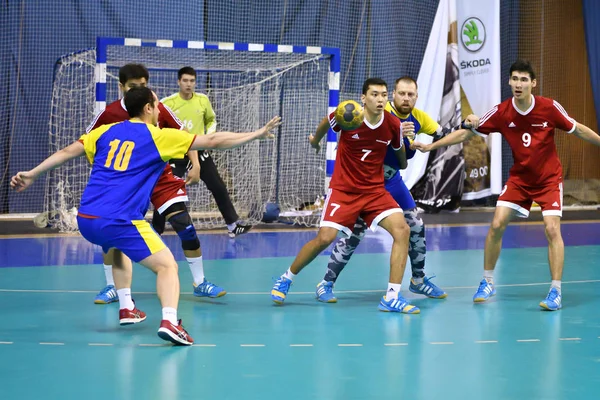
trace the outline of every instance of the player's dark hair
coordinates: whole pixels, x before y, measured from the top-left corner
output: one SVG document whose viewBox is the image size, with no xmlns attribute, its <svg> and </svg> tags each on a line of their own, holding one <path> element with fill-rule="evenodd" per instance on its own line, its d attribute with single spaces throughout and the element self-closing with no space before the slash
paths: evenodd
<svg viewBox="0 0 600 400">
<path fill-rule="evenodd" d="M 141 64 L 126 64 L 119 69 L 119 81 L 123 86 L 128 81 L 132 79 L 139 79 L 144 78 L 149 82 L 149 73 L 145 66 Z"/>
<path fill-rule="evenodd" d="M 196 79 L 197 75 L 195 69 L 191 67 L 187 66 L 178 70 L 178 80 L 181 80 L 182 76 L 185 74 L 194 76 Z"/>
<path fill-rule="evenodd" d="M 124 98 L 124 103 L 130 118 L 140 117 L 146 104 L 150 104 L 151 108 L 155 106 L 155 99 L 152 90 L 147 87 L 134 87 L 126 92 Z"/>
<path fill-rule="evenodd" d="M 385 86 L 387 90 L 387 84 L 383 79 L 379 78 L 368 78 L 363 84 L 362 90 L 362 94 L 365 95 L 367 94 L 370 85 L 376 86 L 380 86 L 378 85 Z"/>
<path fill-rule="evenodd" d="M 395 80 L 394 89 L 397 87 L 398 83 L 402 81 L 403 82 L 413 83 L 415 85 L 416 89 L 418 89 L 418 85 L 415 79 L 409 76 L 403 76 Z"/>
<path fill-rule="evenodd" d="M 519 72 L 525 72 L 529 74 L 530 75 L 530 79 L 532 80 L 536 79 L 536 76 L 533 68 L 530 62 L 526 60 L 522 59 L 519 59 L 513 63 L 510 68 L 509 75 L 510 76 L 512 76 L 512 73 L 516 71 Z"/>
</svg>

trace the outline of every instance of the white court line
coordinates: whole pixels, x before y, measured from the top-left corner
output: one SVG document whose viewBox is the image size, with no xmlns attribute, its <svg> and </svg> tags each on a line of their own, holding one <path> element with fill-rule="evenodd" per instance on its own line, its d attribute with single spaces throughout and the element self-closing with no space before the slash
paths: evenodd
<svg viewBox="0 0 600 400">
<path fill-rule="evenodd" d="M 338 344 L 338 347 L 361 347 L 364 345 L 360 344 Z"/>
<path fill-rule="evenodd" d="M 216 344 L 193 344 L 192 347 L 216 347 Z"/>
<path fill-rule="evenodd" d="M 559 338 L 560 341 L 579 341 L 583 339 L 576 337 L 572 337 L 574 338 Z"/>
<path fill-rule="evenodd" d="M 40 345 L 48 345 L 61 346 L 65 345 L 65 343 L 57 342 L 39 342 Z"/>
<path fill-rule="evenodd" d="M 452 345 L 455 343 L 453 342 L 430 342 L 431 345 Z"/>
<path fill-rule="evenodd" d="M 384 346 L 396 347 L 397 346 L 406 346 L 409 344 L 407 343 L 384 343 Z"/>
<path fill-rule="evenodd" d="M 0 344 L 5 345 L 9 345 L 13 344 L 13 342 L 3 341 L 1 342 L 0 343 Z"/>
<path fill-rule="evenodd" d="M 265 347 L 265 344 L 240 344 L 240 347 Z"/>
<path fill-rule="evenodd" d="M 494 343 L 498 343 L 498 341 L 494 340 L 483 340 L 479 341 L 475 341 L 475 343 L 482 344 Z"/>
<path fill-rule="evenodd" d="M 517 342 L 540 342 L 540 339 L 518 339 Z"/>
<path fill-rule="evenodd" d="M 313 344 L 290 344 L 290 347 L 313 347 Z"/>
<path fill-rule="evenodd" d="M 36 293 L 90 293 L 97 294 L 97 291 L 87 290 L 70 290 L 18 289 L 4 289 L 0 288 L 0 292 Z M 515 287 L 538 286 L 544 286 L 549 285 L 549 282 L 540 282 L 538 283 L 512 284 L 496 284 L 495 287 Z M 350 293 L 382 293 L 386 291 L 383 289 L 376 290 L 340 290 L 335 292 L 339 294 Z M 269 295 L 271 292 L 228 292 L 227 295 Z M 600 279 L 596 280 L 564 281 L 561 284 L 574 284 L 599 283 Z M 444 287 L 444 290 L 478 289 L 478 286 L 456 286 L 454 287 Z M 305 295 L 309 294 L 314 295 L 314 291 L 307 291 L 305 292 L 291 292 L 287 295 Z M 156 294 L 156 292 L 136 292 L 133 294 Z M 184 295 L 190 295 L 194 292 L 180 292 Z"/>
<path fill-rule="evenodd" d="M 113 344 L 111 343 L 88 343 L 88 346 L 113 346 Z"/>
<path fill-rule="evenodd" d="M 173 346 L 170 344 L 166 344 L 167 343 L 163 344 L 140 344 L 137 346 L 144 347 L 162 347 Z"/>
</svg>

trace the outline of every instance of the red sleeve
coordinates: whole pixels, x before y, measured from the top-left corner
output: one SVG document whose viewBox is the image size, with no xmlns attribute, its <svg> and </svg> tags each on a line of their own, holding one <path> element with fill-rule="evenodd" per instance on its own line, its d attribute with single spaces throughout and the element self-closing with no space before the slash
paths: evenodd
<svg viewBox="0 0 600 400">
<path fill-rule="evenodd" d="M 554 123 L 555 127 L 568 132 L 568 133 L 572 133 L 576 128 L 576 121 L 570 117 L 560 103 L 554 100 L 551 109 L 551 118 Z"/>
<path fill-rule="evenodd" d="M 94 117 L 94 118 L 86 130 L 86 133 L 88 133 L 94 129 L 95 129 L 101 126 L 113 122 L 108 122 L 108 118 L 107 116 L 108 114 L 106 109 L 105 109 Z"/>
<path fill-rule="evenodd" d="M 336 133 L 341 131 L 341 129 L 337 124 L 334 113 L 333 111 L 332 113 L 330 113 L 328 118 L 331 129 Z"/>
<path fill-rule="evenodd" d="M 497 132 L 501 132 L 502 125 L 501 120 L 501 114 L 498 110 L 499 106 L 497 105 L 485 113 L 480 119 L 480 123 L 478 128 L 472 130 L 476 133 L 482 136 L 490 133 Z"/>
<path fill-rule="evenodd" d="M 160 102 L 159 103 L 159 127 L 162 128 L 183 129 L 183 125 L 182 123 L 169 107 Z"/>
</svg>

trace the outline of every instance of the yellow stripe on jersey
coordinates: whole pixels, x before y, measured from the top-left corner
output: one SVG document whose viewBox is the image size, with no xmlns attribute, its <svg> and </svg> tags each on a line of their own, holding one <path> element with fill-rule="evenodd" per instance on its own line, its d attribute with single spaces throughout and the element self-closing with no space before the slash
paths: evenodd
<svg viewBox="0 0 600 400">
<path fill-rule="evenodd" d="M 392 102 L 388 102 L 385 107 L 385 110 L 391 113 L 396 116 L 402 120 L 409 119 L 411 113 L 413 117 L 419 124 L 419 128 L 416 134 L 425 133 L 423 134 L 433 135 L 437 132 L 439 128 L 439 124 L 434 120 L 425 112 L 414 107 L 410 114 L 402 115 L 394 106 L 393 108 Z"/>
<path fill-rule="evenodd" d="M 430 135 L 434 135 L 437 131 L 440 125 L 435 121 L 425 112 L 419 109 L 414 108 L 412 111 L 413 116 L 420 122 L 421 128 L 418 133 L 424 133 Z"/>
<path fill-rule="evenodd" d="M 83 143 L 86 156 L 87 159 L 90 164 L 93 164 L 95 153 L 96 155 L 96 144 L 100 137 L 110 128 L 115 125 L 115 123 L 111 124 L 103 125 L 93 130 L 88 133 L 82 135 L 79 140 Z"/>
<path fill-rule="evenodd" d="M 166 247 L 162 239 L 150 225 L 147 221 L 143 220 L 132 220 L 131 222 L 136 228 L 152 254 L 154 254 Z"/>
<path fill-rule="evenodd" d="M 158 127 L 147 124 L 155 144 L 162 159 L 166 161 L 173 159 L 179 159 L 184 158 L 193 142 L 196 135 L 179 130 L 170 128 L 159 129 Z"/>
</svg>

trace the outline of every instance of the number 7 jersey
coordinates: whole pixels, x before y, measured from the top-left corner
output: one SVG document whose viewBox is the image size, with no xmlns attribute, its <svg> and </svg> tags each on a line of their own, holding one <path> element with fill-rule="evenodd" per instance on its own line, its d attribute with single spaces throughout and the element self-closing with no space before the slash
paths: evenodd
<svg viewBox="0 0 600 400">
<path fill-rule="evenodd" d="M 188 151 L 196 136 L 183 131 L 168 128 L 163 129 L 138 121 L 125 121 L 116 124 L 104 125 L 81 136 L 79 140 L 84 146 L 86 156 L 92 167 L 88 183 L 82 197 L 79 212 L 91 216 L 113 219 L 132 220 L 142 220 L 149 206 L 150 197 L 156 183 L 163 172 L 167 161 L 173 158 L 182 158 Z"/>
<path fill-rule="evenodd" d="M 350 193 L 360 193 L 375 189 L 384 188 L 384 181 L 383 164 L 389 145 L 396 150 L 402 148 L 402 136 L 400 120 L 388 112 L 383 110 L 381 120 L 375 125 L 370 125 L 366 119 L 360 127 L 351 131 L 342 131 L 337 124 L 333 112 L 329 117 L 330 126 L 336 133 L 341 131 L 333 174 L 330 186 L 331 188 Z"/>
<path fill-rule="evenodd" d="M 505 101 L 494 107 L 482 116 L 479 127 L 474 132 L 481 135 L 486 135 L 493 132 L 500 132 L 511 148 L 514 160 L 514 164 L 509 173 L 511 177 L 523 185 L 536 187 L 549 185 L 562 182 L 562 167 L 556 148 L 554 138 L 556 128 L 572 133 L 576 127 L 576 121 L 572 119 L 558 102 L 551 99 L 539 96 L 532 96 L 532 104 L 528 110 L 522 111 L 516 107 L 514 97 Z"/>
</svg>

